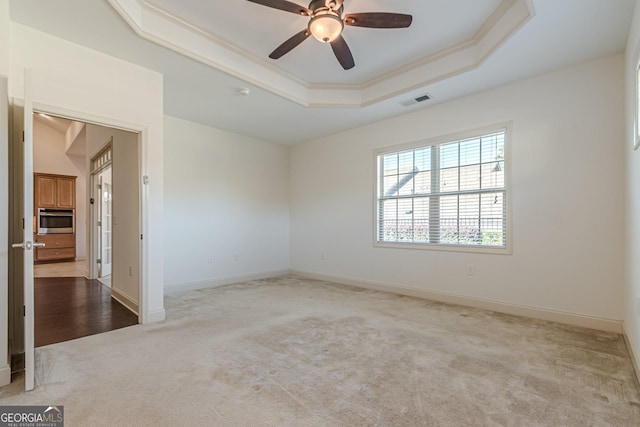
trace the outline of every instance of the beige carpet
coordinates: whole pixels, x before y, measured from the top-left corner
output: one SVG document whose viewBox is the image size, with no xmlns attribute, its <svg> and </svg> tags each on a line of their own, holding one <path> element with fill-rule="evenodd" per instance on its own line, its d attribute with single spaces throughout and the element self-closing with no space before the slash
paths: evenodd
<svg viewBox="0 0 640 427">
<path fill-rule="evenodd" d="M 166 298 L 168 320 L 161 324 L 133 327 L 41 348 L 37 353 L 37 390 L 22 394 L 20 380 L 0 391 L 0 405 L 29 404 L 64 405 L 67 426 L 402 426 L 425 425 L 444 426 L 606 426 L 640 426 L 640 397 L 625 344 L 619 335 L 537 321 L 395 295 L 349 288 L 322 282 L 285 277 L 175 295 Z"/>
</svg>

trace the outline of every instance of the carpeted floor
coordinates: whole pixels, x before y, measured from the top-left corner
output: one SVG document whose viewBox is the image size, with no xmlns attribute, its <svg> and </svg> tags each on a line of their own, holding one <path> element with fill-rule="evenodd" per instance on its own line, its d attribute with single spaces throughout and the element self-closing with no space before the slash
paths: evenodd
<svg viewBox="0 0 640 427">
<path fill-rule="evenodd" d="M 640 397 L 628 352 L 620 335 L 595 331 L 395 295 L 339 286 L 317 281 L 286 277 L 179 294 L 166 297 L 167 321 L 159 324 L 137 326 L 41 348 L 37 352 L 37 390 L 23 394 L 20 380 L 0 390 L 0 405 L 64 405 L 67 426 L 407 426 L 422 425 L 445 426 L 605 426 L 640 426 Z"/>
</svg>

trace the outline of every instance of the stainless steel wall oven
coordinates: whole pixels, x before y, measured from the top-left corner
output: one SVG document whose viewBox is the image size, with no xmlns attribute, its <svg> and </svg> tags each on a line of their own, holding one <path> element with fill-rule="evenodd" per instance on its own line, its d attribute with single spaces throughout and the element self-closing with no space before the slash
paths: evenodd
<svg viewBox="0 0 640 427">
<path fill-rule="evenodd" d="M 75 230 L 75 213 L 73 209 L 39 208 L 37 216 L 37 234 L 73 234 Z"/>
</svg>

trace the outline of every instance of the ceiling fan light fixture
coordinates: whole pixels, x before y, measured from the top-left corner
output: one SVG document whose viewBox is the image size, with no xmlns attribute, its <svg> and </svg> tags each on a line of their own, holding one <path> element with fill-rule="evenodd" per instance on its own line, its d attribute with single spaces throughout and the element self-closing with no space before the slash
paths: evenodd
<svg viewBox="0 0 640 427">
<path fill-rule="evenodd" d="M 330 43 L 337 39 L 341 34 L 344 27 L 344 24 L 341 18 L 331 11 L 327 11 L 325 12 L 317 12 L 315 16 L 310 20 L 308 28 L 310 33 L 319 41 L 325 43 Z"/>
<path fill-rule="evenodd" d="M 412 22 L 412 16 L 407 14 L 376 12 L 348 14 L 343 19 L 344 0 L 311 0 L 307 8 L 288 0 L 247 0 L 250 2 L 276 9 L 310 17 L 309 23 L 306 28 L 295 34 L 277 47 L 268 57 L 277 60 L 298 46 L 312 35 L 316 39 L 323 43 L 330 43 L 331 49 L 341 66 L 346 70 L 352 69 L 355 65 L 352 53 L 346 41 L 341 35 L 345 25 L 349 26 L 369 28 L 408 28 Z"/>
</svg>

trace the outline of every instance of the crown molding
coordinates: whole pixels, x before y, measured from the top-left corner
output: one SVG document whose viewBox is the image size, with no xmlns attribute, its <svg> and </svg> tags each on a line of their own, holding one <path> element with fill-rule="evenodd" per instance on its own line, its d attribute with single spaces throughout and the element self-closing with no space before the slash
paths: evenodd
<svg viewBox="0 0 640 427">
<path fill-rule="evenodd" d="M 470 39 L 427 56 L 362 83 L 345 85 L 306 81 L 237 46 L 217 35 L 206 31 L 142 0 L 108 0 L 109 3 L 136 33 L 143 38 L 306 107 L 322 107 L 362 108 L 477 68 L 534 16 L 534 11 L 530 0 L 504 0 Z"/>
</svg>

